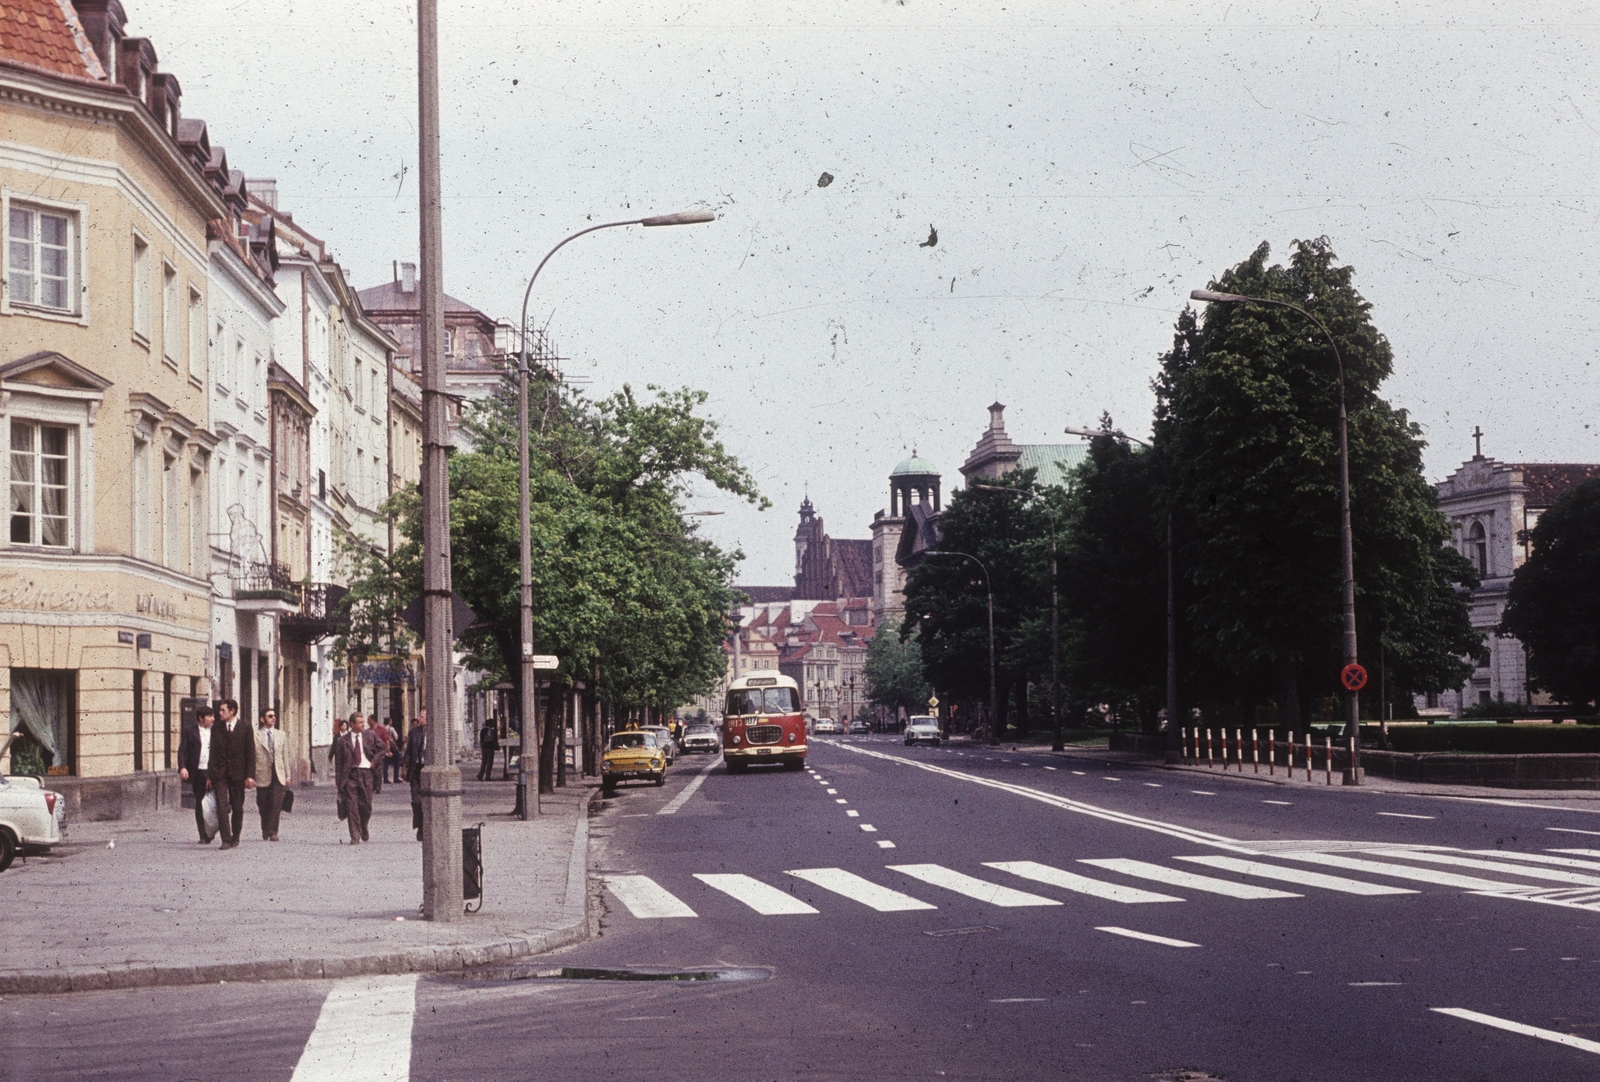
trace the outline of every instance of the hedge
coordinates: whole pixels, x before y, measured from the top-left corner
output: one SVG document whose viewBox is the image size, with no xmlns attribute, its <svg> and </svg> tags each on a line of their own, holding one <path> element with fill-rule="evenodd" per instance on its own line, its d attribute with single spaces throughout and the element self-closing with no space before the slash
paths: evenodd
<svg viewBox="0 0 1600 1082">
<path fill-rule="evenodd" d="M 1391 726 L 1388 731 L 1391 750 L 1407 753 L 1438 752 L 1458 752 L 1500 754 L 1600 753 L 1600 725 L 1575 725 L 1436 724 L 1425 726 Z M 1380 738 L 1376 725 L 1363 725 L 1363 742 L 1371 746 Z"/>
</svg>

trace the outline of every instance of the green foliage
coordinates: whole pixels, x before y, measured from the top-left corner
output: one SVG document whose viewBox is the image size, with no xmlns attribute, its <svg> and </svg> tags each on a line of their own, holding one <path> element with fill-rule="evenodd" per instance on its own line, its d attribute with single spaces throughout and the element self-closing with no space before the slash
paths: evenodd
<svg viewBox="0 0 1600 1082">
<path fill-rule="evenodd" d="M 400 612 L 415 594 L 407 582 L 408 559 L 385 552 L 349 530 L 335 529 L 336 560 L 351 588 L 339 604 L 338 616 L 345 630 L 334 640 L 332 654 L 336 663 L 342 664 L 349 660 L 358 663 L 380 654 L 409 654 L 420 642 L 400 618 Z M 397 495 L 380 513 L 398 516 L 415 497 L 415 492 Z"/>
<path fill-rule="evenodd" d="M 926 713 L 931 690 L 924 676 L 920 644 L 914 636 L 904 639 L 886 627 L 869 642 L 863 668 L 869 702 L 892 710 L 903 707 L 909 714 Z"/>
<path fill-rule="evenodd" d="M 1523 536 L 1530 545 L 1528 559 L 1515 571 L 1498 633 L 1516 637 L 1526 649 L 1529 684 L 1572 704 L 1600 704 L 1600 479 L 1588 479 L 1555 502 Z"/>
</svg>

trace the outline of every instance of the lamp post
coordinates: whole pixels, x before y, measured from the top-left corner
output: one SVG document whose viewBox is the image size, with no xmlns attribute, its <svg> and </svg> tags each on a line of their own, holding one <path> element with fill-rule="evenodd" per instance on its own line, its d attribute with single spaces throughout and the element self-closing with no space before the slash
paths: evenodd
<svg viewBox="0 0 1600 1082">
<path fill-rule="evenodd" d="M 1341 357 L 1335 340 L 1322 321 L 1305 309 L 1287 301 L 1206 290 L 1191 290 L 1191 300 L 1222 304 L 1258 304 L 1288 308 L 1307 318 L 1321 331 L 1331 347 L 1336 365 L 1339 394 L 1339 447 L 1340 539 L 1342 575 L 1343 637 L 1343 661 L 1345 667 L 1356 665 L 1358 659 L 1353 566 L 1353 542 L 1350 513 L 1349 462 L 1345 381 Z M 1343 776 L 1343 785 L 1362 785 L 1362 775 L 1359 759 L 1359 691 L 1343 687 L 1345 728 L 1349 745 L 1349 765 Z"/>
<path fill-rule="evenodd" d="M 1051 657 L 1051 705 L 1053 734 L 1052 751 L 1063 751 L 1064 747 L 1059 700 L 1059 614 L 1058 591 L 1057 527 L 1055 512 L 1047 502 L 1040 502 L 1050 520 L 1051 623 L 1052 652 Z M 971 487 L 994 491 L 1017 491 L 1003 486 L 990 485 L 975 481 L 969 483 Z"/>
<path fill-rule="evenodd" d="M 634 225 L 652 227 L 713 222 L 716 214 L 706 209 L 597 224 L 577 231 L 556 244 L 540 261 L 526 288 L 519 326 L 518 409 L 520 569 L 521 709 L 521 743 L 514 815 L 526 820 L 538 810 L 539 745 L 536 736 L 537 673 L 534 667 L 533 615 L 532 606 L 529 454 L 528 385 L 530 358 L 527 333 L 527 312 L 533 286 L 543 268 L 557 251 L 578 237 L 603 229 Z M 528 800 L 527 765 L 532 757 L 536 770 L 533 802 Z"/>
<path fill-rule="evenodd" d="M 997 726 L 997 695 L 992 582 L 988 571 L 984 564 L 975 557 L 967 553 L 950 550 L 926 550 L 923 556 L 953 556 L 970 560 L 978 566 L 985 576 L 988 612 L 988 650 L 989 662 L 988 666 L 989 686 L 989 744 L 996 745 L 1000 742 Z"/>
<path fill-rule="evenodd" d="M 1176 762 L 1178 758 L 1177 746 L 1180 714 L 1179 709 L 1176 633 L 1175 562 L 1173 516 L 1175 493 L 1169 466 L 1165 457 L 1148 442 L 1131 436 L 1120 430 L 1098 430 L 1068 427 L 1064 431 L 1068 434 L 1089 438 L 1105 436 L 1142 446 L 1153 453 L 1162 466 L 1168 489 L 1165 526 L 1166 572 L 1166 707 L 1168 732 L 1164 757 L 1170 762 Z"/>
</svg>

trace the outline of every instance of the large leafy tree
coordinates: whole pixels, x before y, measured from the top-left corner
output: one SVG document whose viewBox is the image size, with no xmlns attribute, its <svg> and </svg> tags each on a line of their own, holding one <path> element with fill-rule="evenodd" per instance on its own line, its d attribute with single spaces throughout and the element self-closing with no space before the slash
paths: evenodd
<svg viewBox="0 0 1600 1082">
<path fill-rule="evenodd" d="M 1156 443 L 1172 465 L 1181 509 L 1194 531 L 1184 550 L 1192 592 L 1187 610 L 1196 648 L 1212 666 L 1207 695 L 1226 695 L 1228 685 L 1254 688 L 1242 697 L 1274 697 L 1285 723 L 1302 719 L 1304 695 L 1337 695 L 1342 626 L 1338 532 L 1338 375 L 1333 354 L 1316 325 L 1297 312 L 1274 306 L 1212 304 L 1201 324 L 1186 310 L 1157 379 Z M 1315 313 L 1335 338 L 1342 361 L 1349 421 L 1351 498 L 1358 623 L 1364 663 L 1375 668 L 1381 644 L 1389 662 L 1391 692 L 1460 684 L 1481 644 L 1456 589 L 1476 584 L 1470 565 L 1445 543 L 1450 530 L 1420 469 L 1423 444 L 1418 426 L 1377 394 L 1393 367 L 1392 350 L 1369 318 L 1369 305 L 1353 287 L 1353 268 L 1338 265 L 1328 240 L 1296 241 L 1289 264 L 1268 266 L 1266 244 L 1216 282 L 1219 290 L 1289 302 Z"/>
<path fill-rule="evenodd" d="M 892 710 L 903 708 L 910 714 L 925 712 L 932 691 L 924 674 L 920 644 L 914 635 L 903 639 L 890 628 L 870 639 L 863 668 L 869 700 L 875 705 Z"/>
<path fill-rule="evenodd" d="M 1600 708 L 1600 479 L 1586 480 L 1554 503 L 1525 536 L 1531 548 L 1527 560 L 1514 573 L 1499 632 L 1517 638 L 1526 648 L 1529 684 L 1570 703 Z"/>
</svg>

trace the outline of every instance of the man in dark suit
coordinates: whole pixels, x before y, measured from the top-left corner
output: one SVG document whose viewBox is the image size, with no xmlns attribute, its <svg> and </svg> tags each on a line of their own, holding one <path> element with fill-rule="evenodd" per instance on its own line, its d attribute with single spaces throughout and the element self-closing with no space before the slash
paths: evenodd
<svg viewBox="0 0 1600 1082">
<path fill-rule="evenodd" d="M 211 749 L 210 781 L 217 795 L 219 831 L 223 838 L 222 849 L 229 849 L 238 847 L 243 823 L 245 790 L 255 787 L 256 749 L 255 735 L 250 724 L 237 716 L 237 702 L 228 698 L 217 705 L 217 724 L 213 726 Z"/>
<path fill-rule="evenodd" d="M 366 729 L 364 717 L 357 711 L 351 714 L 349 730 L 339 738 L 334 747 L 337 788 L 346 809 L 346 820 L 352 846 L 369 840 L 368 828 L 372 807 L 373 771 L 382 761 L 382 743 L 376 734 Z"/>
<path fill-rule="evenodd" d="M 421 788 L 423 768 L 426 764 L 428 738 L 427 712 L 424 708 L 413 724 L 406 741 L 405 762 L 406 779 L 410 786 L 410 798 L 413 815 L 413 828 L 420 842 L 423 823 Z"/>
<path fill-rule="evenodd" d="M 480 769 L 477 775 L 477 780 L 491 780 L 495 756 L 499 749 L 498 733 L 493 718 L 485 720 L 479 734 L 479 743 L 481 755 Z"/>
<path fill-rule="evenodd" d="M 200 844 L 209 844 L 214 836 L 207 828 L 203 805 L 205 794 L 211 787 L 209 772 L 212 759 L 214 713 L 211 707 L 202 705 L 197 712 L 196 721 L 183 726 L 178 750 L 180 779 L 189 783 L 194 799 L 194 809 Z"/>
</svg>

